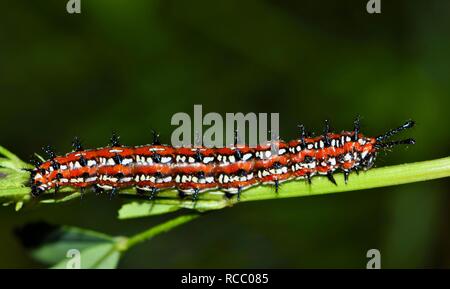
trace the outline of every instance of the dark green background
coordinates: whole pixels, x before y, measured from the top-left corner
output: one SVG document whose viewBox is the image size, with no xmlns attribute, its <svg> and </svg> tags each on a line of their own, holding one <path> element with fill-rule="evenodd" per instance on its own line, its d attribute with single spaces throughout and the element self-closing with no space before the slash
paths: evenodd
<svg viewBox="0 0 450 289">
<path fill-rule="evenodd" d="M 44 144 L 51 144 L 61 153 L 69 151 L 72 136 L 79 135 L 89 148 L 105 145 L 113 129 L 120 133 L 125 144 L 141 144 L 151 142 L 151 128 L 159 130 L 164 141 L 169 142 L 171 132 L 170 117 L 177 112 L 192 113 L 194 104 L 203 104 L 204 112 L 280 112 L 280 134 L 286 139 L 297 137 L 296 124 L 302 122 L 314 131 L 321 131 L 324 118 L 329 118 L 335 130 L 350 129 L 355 115 L 361 114 L 365 134 L 376 135 L 411 118 L 417 121 L 417 127 L 407 134 L 417 139 L 417 145 L 407 148 L 401 147 L 379 157 L 377 166 L 432 159 L 448 155 L 449 133 L 450 1 L 382 1 L 382 14 L 370 16 L 365 9 L 366 1 L 135 1 L 82 0 L 82 15 L 68 15 L 65 10 L 66 1 L 2 1 L 2 15 L 0 19 L 0 143 L 26 160 Z M 242 268 L 365 267 L 367 249 L 374 248 L 381 250 L 382 267 L 450 267 L 450 224 L 448 179 L 422 183 L 324 196 L 247 203 L 213 213 L 131 250 L 119 264 L 124 268 L 233 267 Z M 13 227 L 35 220 L 74 225 L 120 235 L 133 234 L 163 220 L 169 216 L 123 221 L 116 220 L 116 212 L 122 202 L 120 198 L 112 200 L 92 195 L 84 199 L 56 206 L 46 205 L 15 213 L 12 207 L 0 208 L 0 267 L 34 267 L 41 266 L 31 260 L 12 234 Z"/>
</svg>

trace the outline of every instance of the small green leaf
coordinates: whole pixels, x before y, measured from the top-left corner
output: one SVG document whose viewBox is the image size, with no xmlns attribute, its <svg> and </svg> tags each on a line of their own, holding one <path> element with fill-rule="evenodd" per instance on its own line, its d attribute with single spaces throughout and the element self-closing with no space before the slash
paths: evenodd
<svg viewBox="0 0 450 289">
<path fill-rule="evenodd" d="M 16 232 L 25 247 L 29 249 L 33 258 L 43 263 L 50 264 L 54 264 L 66 258 L 66 255 L 69 250 L 74 249 L 80 251 L 101 244 L 114 244 L 114 238 L 110 236 L 100 233 L 75 227 L 49 225 L 45 223 L 34 223 L 25 226 Z"/>
<path fill-rule="evenodd" d="M 23 187 L 25 182 L 26 183 L 29 179 L 29 175 L 27 172 L 23 171 L 19 171 L 9 168 L 0 167 L 0 196 L 1 194 L 3 189 L 14 188 L 18 188 Z"/>
<path fill-rule="evenodd" d="M 11 161 L 12 167 L 17 169 L 28 168 L 30 167 L 30 165 L 24 162 L 14 154 L 5 148 L 1 146 L 0 147 L 0 155 L 1 155 L 5 156 L 7 160 Z"/>
<path fill-rule="evenodd" d="M 81 269 L 112 269 L 116 268 L 121 254 L 117 247 L 115 243 L 108 242 L 92 246 L 86 248 L 80 252 L 79 260 L 79 264 Z M 70 268 L 70 262 L 74 261 L 68 258 L 59 262 L 59 263 L 52 267 L 54 269 L 63 269 Z"/>
<path fill-rule="evenodd" d="M 4 156 L 6 158 L 0 157 L 0 168 L 4 168 L 16 171 L 17 172 L 17 176 L 20 176 L 20 178 L 25 178 L 29 177 L 29 174 L 25 171 L 22 169 L 29 169 L 33 168 L 33 166 L 25 162 L 24 162 L 15 155 L 2 146 L 0 146 L 0 156 Z M 1 179 L 0 177 L 0 181 L 2 181 Z"/>
<path fill-rule="evenodd" d="M 181 209 L 178 205 L 156 204 L 149 202 L 132 202 L 123 205 L 118 212 L 118 219 L 127 219 L 140 217 L 147 216 L 162 214 L 172 212 Z"/>
<path fill-rule="evenodd" d="M 24 203 L 21 201 L 20 201 L 16 203 L 15 207 L 15 211 L 19 211 L 23 206 Z"/>
<path fill-rule="evenodd" d="M 44 158 L 40 155 L 36 153 L 33 154 L 41 161 L 44 162 L 46 161 L 45 158 Z"/>
<path fill-rule="evenodd" d="M 0 188 L 0 199 L 7 199 L 11 200 L 12 199 L 21 199 L 29 195 L 30 191 L 30 189 L 25 187 L 16 187 L 14 188 Z"/>
<path fill-rule="evenodd" d="M 78 198 L 82 195 L 80 193 L 68 188 L 64 188 L 56 194 L 52 193 L 47 194 L 46 197 L 50 197 L 48 198 L 44 198 L 43 196 L 40 200 L 41 203 L 50 204 L 65 202 L 74 199 Z"/>
<path fill-rule="evenodd" d="M 16 231 L 16 235 L 20 238 L 24 246 L 30 250 L 33 257 L 38 261 L 49 264 L 57 264 L 51 267 L 60 269 L 67 268 L 94 268 L 103 269 L 116 267 L 123 252 L 136 245 L 197 218 L 199 214 L 191 214 L 177 217 L 158 225 L 152 227 L 129 238 L 125 237 L 114 237 L 100 233 L 75 227 L 50 225 L 46 223 L 37 223 L 26 225 Z"/>
<path fill-rule="evenodd" d="M 150 216 L 168 213 L 176 211 L 180 209 L 186 209 L 195 210 L 199 212 L 203 212 L 220 209 L 232 204 L 223 197 L 219 199 L 207 199 L 202 197 L 195 202 L 190 199 L 178 200 L 180 199 L 159 199 L 151 201 L 137 201 L 125 204 L 121 207 L 118 213 L 118 219 L 126 219 Z M 205 197 L 209 195 L 209 193 L 205 193 Z"/>
</svg>

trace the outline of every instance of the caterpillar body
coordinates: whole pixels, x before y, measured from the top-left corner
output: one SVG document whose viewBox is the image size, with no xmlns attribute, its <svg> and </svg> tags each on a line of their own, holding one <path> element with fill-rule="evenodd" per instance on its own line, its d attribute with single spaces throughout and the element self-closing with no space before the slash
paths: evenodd
<svg viewBox="0 0 450 289">
<path fill-rule="evenodd" d="M 288 142 L 279 140 L 252 147 L 236 144 L 232 147 L 217 148 L 197 147 L 176 148 L 169 145 L 162 145 L 156 136 L 152 145 L 129 147 L 120 145 L 118 137 L 114 135 L 111 139 L 111 146 L 97 149 L 84 150 L 77 137 L 73 143 L 74 151 L 58 157 L 49 147 L 45 149 L 49 156 L 48 161 L 36 163 L 36 168 L 31 171 L 31 194 L 36 197 L 51 189 L 57 190 L 64 186 L 76 187 L 83 190 L 87 187 L 93 187 L 97 190 L 106 190 L 114 194 L 122 188 L 135 186 L 138 193 L 147 194 L 153 199 L 160 190 L 175 188 L 196 200 L 200 193 L 210 190 L 223 190 L 229 195 L 238 194 L 238 199 L 242 190 L 260 184 L 274 184 L 277 191 L 280 183 L 293 179 L 304 179 L 310 183 L 313 176 L 324 175 L 336 185 L 333 174 L 336 170 L 343 171 L 346 183 L 350 172 L 372 168 L 379 150 L 402 144 L 415 144 L 414 138 L 397 141 L 385 141 L 399 132 L 414 126 L 414 122 L 410 120 L 401 126 L 376 137 L 367 137 L 360 133 L 359 119 L 354 121 L 354 130 L 331 134 L 327 121 L 323 135 L 315 137 L 306 136 L 304 127 L 300 125 L 301 133 L 299 138 Z M 276 155 L 271 149 L 275 144 L 278 148 Z"/>
</svg>

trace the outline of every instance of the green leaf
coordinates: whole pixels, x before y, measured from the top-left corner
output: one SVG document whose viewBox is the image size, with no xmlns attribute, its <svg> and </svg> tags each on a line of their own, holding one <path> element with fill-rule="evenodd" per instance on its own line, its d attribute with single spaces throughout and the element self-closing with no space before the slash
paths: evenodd
<svg viewBox="0 0 450 289">
<path fill-rule="evenodd" d="M 31 168 L 32 166 L 22 161 L 18 157 L 7 150 L 4 147 L 0 146 L 0 154 L 7 158 L 0 158 L 0 200 L 4 204 L 9 204 L 15 202 L 21 202 L 29 199 L 29 195 L 30 189 L 25 187 L 25 183 L 29 182 L 29 173 L 22 169 Z M 16 206 L 16 210 L 20 209 L 21 205 Z"/>
<path fill-rule="evenodd" d="M 125 204 L 119 209 L 118 216 L 119 219 L 127 219 L 134 218 L 157 215 L 173 212 L 182 209 L 186 209 L 195 210 L 201 212 L 220 209 L 231 205 L 231 201 L 224 198 L 221 192 L 220 198 L 212 199 L 208 199 L 210 193 L 206 193 L 195 202 L 190 199 L 186 199 L 182 200 L 178 199 L 171 199 L 163 198 L 150 201 L 137 201 Z"/>
<path fill-rule="evenodd" d="M 81 251 L 79 256 L 79 264 L 81 269 L 113 269 L 117 267 L 118 262 L 120 258 L 121 252 L 117 248 L 116 244 L 107 242 L 97 245 L 88 247 Z M 74 261 L 73 259 L 67 259 L 60 262 L 51 268 L 56 269 L 63 269 L 70 268 Z M 77 256 L 71 258 L 78 258 Z"/>
<path fill-rule="evenodd" d="M 6 159 L 1 157 L 0 162 L 0 166 L 5 167 L 12 168 L 10 169 L 20 170 L 24 168 L 31 168 L 32 166 L 24 162 L 14 154 L 5 148 L 1 146 L 0 147 L 0 155 L 2 155 L 6 157 Z"/>
<path fill-rule="evenodd" d="M 69 250 L 74 249 L 82 251 L 88 248 L 102 244 L 115 244 L 115 241 L 113 237 L 97 232 L 70 226 L 54 226 L 43 223 L 34 223 L 25 226 L 17 231 L 17 234 L 24 244 L 30 251 L 33 258 L 43 263 L 50 264 L 54 264 L 62 260 L 66 259 L 66 255 Z"/>
<path fill-rule="evenodd" d="M 41 197 L 40 201 L 41 203 L 50 204 L 59 203 L 69 201 L 73 199 L 79 198 L 81 195 L 81 193 L 77 192 L 70 188 L 64 188 L 57 193 L 59 194 L 45 194 L 47 195 Z"/>
<path fill-rule="evenodd" d="M 141 217 L 146 216 L 157 215 L 172 212 L 181 209 L 178 205 L 158 204 L 154 204 L 150 202 L 135 202 L 128 203 L 123 205 L 118 212 L 118 219 L 127 219 Z"/>
<path fill-rule="evenodd" d="M 152 227 L 129 238 L 123 237 L 114 237 L 100 233 L 75 227 L 50 225 L 46 223 L 36 223 L 27 225 L 20 229 L 16 230 L 16 234 L 21 240 L 24 246 L 30 250 L 33 257 L 39 261 L 48 264 L 57 264 L 51 267 L 60 269 L 67 268 L 116 268 L 121 255 L 130 248 L 136 245 L 193 220 L 200 216 L 197 214 L 190 214 L 177 217 Z"/>
<path fill-rule="evenodd" d="M 16 188 L 24 187 L 24 183 L 26 183 L 29 179 L 29 175 L 27 172 L 23 171 L 17 171 L 13 169 L 9 168 L 1 168 L 0 166 L 0 196 L 1 196 L 3 189 Z"/>
<path fill-rule="evenodd" d="M 28 197 L 30 193 L 30 189 L 25 187 L 14 187 L 12 188 L 0 188 L 0 199 L 6 199 L 15 201 L 15 200 L 24 198 Z"/>
<path fill-rule="evenodd" d="M 15 211 L 19 211 L 23 206 L 24 203 L 21 201 L 20 201 L 16 203 L 15 207 Z"/>
<path fill-rule="evenodd" d="M 111 236 L 97 232 L 80 228 L 67 226 L 56 226 L 43 223 L 35 223 L 24 226 L 16 232 L 23 243 L 31 252 L 33 258 L 45 264 L 56 264 L 51 268 L 116 268 L 122 251 L 127 246 L 122 245 L 127 242 L 127 238 L 115 238 Z"/>
</svg>

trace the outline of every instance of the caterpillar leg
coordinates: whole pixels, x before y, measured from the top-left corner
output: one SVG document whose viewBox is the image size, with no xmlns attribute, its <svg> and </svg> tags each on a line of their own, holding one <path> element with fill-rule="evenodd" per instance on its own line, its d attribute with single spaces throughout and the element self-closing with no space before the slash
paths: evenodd
<svg viewBox="0 0 450 289">
<path fill-rule="evenodd" d="M 85 191 L 85 187 L 80 187 L 80 199 L 84 199 L 83 198 L 86 192 Z"/>
<path fill-rule="evenodd" d="M 346 185 L 348 182 L 350 172 L 346 170 L 345 172 L 344 170 L 344 181 Z"/>
<path fill-rule="evenodd" d="M 92 190 L 97 196 L 101 194 L 101 193 L 105 190 L 97 185 L 93 185 L 95 186 L 92 186 Z"/>
<path fill-rule="evenodd" d="M 31 187 L 31 195 L 34 197 L 38 197 L 46 190 L 44 190 L 37 185 L 39 184 L 33 184 Z"/>
<path fill-rule="evenodd" d="M 242 190 L 242 187 L 239 186 L 237 189 L 237 200 L 239 203 L 241 194 Z"/>
<path fill-rule="evenodd" d="M 198 188 L 194 188 L 193 190 L 194 192 L 192 196 L 192 203 L 193 201 L 195 204 L 198 199 L 199 194 L 200 190 Z"/>
<path fill-rule="evenodd" d="M 275 179 L 277 180 L 274 180 L 274 185 L 276 194 L 278 194 L 279 189 L 280 185 L 279 180 Z"/>
<path fill-rule="evenodd" d="M 311 185 L 312 184 L 311 177 L 311 172 L 310 174 L 309 172 L 305 174 L 305 178 L 306 178 L 308 184 Z"/>
<path fill-rule="evenodd" d="M 118 191 L 118 188 L 114 187 L 113 187 L 109 194 L 110 199 L 111 201 L 113 197 L 117 195 Z"/>
<path fill-rule="evenodd" d="M 136 186 L 136 190 L 137 194 L 141 195 L 145 195 L 147 193 L 145 192 L 150 192 L 149 199 L 150 200 L 154 200 L 157 196 L 158 190 L 156 187 L 144 186 Z"/>
<path fill-rule="evenodd" d="M 337 186 L 337 184 L 333 175 L 333 172 L 332 171 L 328 171 L 326 175 L 329 181 L 333 183 L 333 184 Z"/>
</svg>

